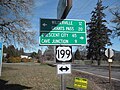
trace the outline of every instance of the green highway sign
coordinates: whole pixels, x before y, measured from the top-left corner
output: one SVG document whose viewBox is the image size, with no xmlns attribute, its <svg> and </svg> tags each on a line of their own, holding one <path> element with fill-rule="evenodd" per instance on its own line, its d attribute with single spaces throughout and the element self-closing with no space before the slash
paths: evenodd
<svg viewBox="0 0 120 90">
<path fill-rule="evenodd" d="M 63 31 L 78 32 L 86 32 L 86 22 L 83 20 L 73 20 L 63 19 L 65 20 L 59 19 L 41 19 L 40 27 L 41 25 L 40 30 L 41 31 L 45 31 L 43 32 L 48 31 Z"/>
<path fill-rule="evenodd" d="M 84 33 L 78 33 L 64 32 L 41 32 L 41 37 L 40 35 L 41 41 L 40 39 L 40 44 L 44 44 L 44 45 L 48 44 L 49 46 L 49 44 L 54 45 L 54 44 L 59 45 L 65 45 L 63 44 L 68 45 L 75 45 L 86 44 L 86 34 Z"/>
<path fill-rule="evenodd" d="M 41 19 L 40 26 L 40 45 L 80 45 L 87 44 L 86 35 L 86 22 L 83 20 L 72 20 L 64 19 L 66 20 L 58 19 Z"/>
</svg>

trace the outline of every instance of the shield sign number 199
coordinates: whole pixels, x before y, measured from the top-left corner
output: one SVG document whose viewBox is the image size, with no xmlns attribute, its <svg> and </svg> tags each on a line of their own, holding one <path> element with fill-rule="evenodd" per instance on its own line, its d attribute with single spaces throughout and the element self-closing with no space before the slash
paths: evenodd
<svg viewBox="0 0 120 90">
<path fill-rule="evenodd" d="M 62 62 L 69 61 L 72 59 L 72 51 L 70 47 L 57 47 L 56 50 L 56 59 L 59 61 L 64 61 Z"/>
</svg>

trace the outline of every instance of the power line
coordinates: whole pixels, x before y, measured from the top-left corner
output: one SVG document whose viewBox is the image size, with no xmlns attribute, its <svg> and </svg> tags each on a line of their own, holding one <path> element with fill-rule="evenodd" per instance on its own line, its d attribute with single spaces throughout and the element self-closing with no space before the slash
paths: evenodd
<svg viewBox="0 0 120 90">
<path fill-rule="evenodd" d="M 72 13 L 72 18 L 75 14 L 76 16 L 80 15 L 79 11 L 80 12 L 82 12 L 81 14 L 84 15 L 82 14 L 87 15 L 91 14 L 85 11 L 83 12 L 81 11 L 83 11 L 85 7 L 86 9 L 86 7 L 90 5 L 88 4 L 90 4 L 92 0 L 85 0 L 87 1 L 83 4 L 82 5 L 82 6 L 76 8 Z"/>
</svg>

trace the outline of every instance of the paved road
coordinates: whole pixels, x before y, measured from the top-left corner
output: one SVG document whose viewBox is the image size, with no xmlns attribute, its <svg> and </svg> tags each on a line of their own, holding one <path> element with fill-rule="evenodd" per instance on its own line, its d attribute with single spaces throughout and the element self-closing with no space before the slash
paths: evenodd
<svg viewBox="0 0 120 90">
<path fill-rule="evenodd" d="M 72 67 L 73 69 L 87 72 L 97 75 L 98 75 L 102 76 L 100 75 L 107 77 L 109 77 L 109 67 L 107 66 L 98 66 L 100 67 L 96 66 L 85 66 L 77 65 L 73 65 Z M 112 67 L 111 74 L 113 76 L 111 77 L 120 81 L 120 67 Z"/>
</svg>

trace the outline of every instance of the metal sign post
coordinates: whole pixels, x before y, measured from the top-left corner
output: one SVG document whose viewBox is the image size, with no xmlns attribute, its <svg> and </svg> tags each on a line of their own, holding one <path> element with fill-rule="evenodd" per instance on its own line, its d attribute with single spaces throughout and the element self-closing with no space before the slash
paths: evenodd
<svg viewBox="0 0 120 90">
<path fill-rule="evenodd" d="M 62 74 L 60 76 L 61 80 L 60 78 L 61 83 L 60 88 L 61 86 L 61 90 L 66 90 L 66 83 L 65 74 L 71 74 L 71 64 L 67 64 L 64 62 L 72 62 L 72 47 L 68 46 L 70 47 L 60 46 L 62 47 L 58 46 L 57 48 L 56 46 L 56 62 L 58 63 L 62 63 L 57 65 L 57 70 L 58 74 Z"/>
<path fill-rule="evenodd" d="M 57 9 L 57 18 L 60 19 L 65 19 L 70 10 L 72 6 L 72 0 L 59 0 L 58 6 Z M 63 74 L 61 74 L 61 90 L 66 90 L 66 84 L 65 75 Z M 63 37 L 66 38 L 66 37 L 67 36 Z M 61 44 L 63 44 L 62 42 Z M 62 29 L 61 28 L 61 30 L 62 30 Z M 67 29 L 67 31 L 68 31 L 68 30 Z M 65 43 L 64 42 L 64 44 L 65 44 Z"/>
<path fill-rule="evenodd" d="M 60 76 L 61 78 L 61 90 L 66 90 L 66 84 L 65 75 L 64 74 Z"/>
<path fill-rule="evenodd" d="M 112 59 L 109 58 L 113 57 L 114 53 L 112 49 L 108 48 L 105 52 L 105 54 L 108 58 L 109 68 L 109 82 L 111 85 L 111 65 Z"/>
<path fill-rule="evenodd" d="M 59 0 L 58 6 L 57 9 L 57 18 L 61 19 L 65 19 L 67 15 L 72 7 L 72 0 Z"/>
<path fill-rule="evenodd" d="M 66 90 L 66 83 L 65 74 L 71 74 L 71 64 L 58 64 L 57 67 L 57 73 L 62 75 L 60 75 L 61 85 L 61 90 Z"/>
<path fill-rule="evenodd" d="M 109 82 L 111 85 L 111 63 L 109 61 Z"/>
<path fill-rule="evenodd" d="M 57 9 L 57 18 L 60 19 L 65 19 L 70 10 L 72 6 L 72 0 L 59 0 L 59 1 Z M 67 51 L 68 50 L 64 50 L 62 51 L 58 52 L 60 51 L 57 52 L 63 56 L 60 58 L 56 58 L 59 60 L 57 61 L 62 60 L 62 57 L 64 57 L 64 59 L 68 59 L 64 56 L 68 55 L 69 58 L 71 52 L 69 50 Z M 63 73 L 61 76 L 61 90 L 66 90 L 66 83 L 65 76 Z M 65 39 L 65 38 L 69 37 L 67 33 L 69 32 L 66 33 L 65 31 L 64 34 L 67 34 L 63 36 L 65 37 L 62 38 L 63 35 L 62 34 L 60 34 L 61 40 L 60 38 L 60 43 L 54 43 L 60 45 L 61 45 L 66 43 L 66 39 L 63 43 L 63 38 Z M 60 24 L 61 20 L 58 24 L 57 22 L 55 26 L 59 26 L 61 27 L 57 27 L 60 28 L 61 31 L 62 29 L 62 33 L 64 30 L 67 31 L 68 31 L 67 28 L 68 27 L 70 26 L 67 26 L 66 29 L 64 25 L 63 27 L 61 26 L 62 24 L 61 22 L 61 25 Z M 59 30 L 57 30 L 57 28 L 55 29 L 53 26 L 53 30 L 55 30 L 56 32 L 56 30 L 59 31 Z M 60 70 L 62 71 L 63 69 L 61 66 Z M 69 68 L 66 68 L 66 72 L 67 70 Z M 69 24 L 65 24 L 67 25 L 68 25 Z M 62 39 L 62 43 L 61 41 Z M 69 41 L 68 39 L 67 41 Z M 54 21 L 53 22 L 54 24 Z M 59 35 L 58 36 L 59 38 Z M 68 60 L 69 62 L 69 59 Z M 71 65 L 70 66 L 71 68 Z M 64 69 L 65 71 L 65 68 Z"/>
<path fill-rule="evenodd" d="M 61 81 L 61 86 L 60 90 L 66 90 L 66 82 L 65 75 L 63 74 L 60 75 Z"/>
<path fill-rule="evenodd" d="M 111 85 L 111 63 L 109 61 L 109 82 Z M 108 49 L 108 59 L 110 59 L 110 49 Z"/>
</svg>

